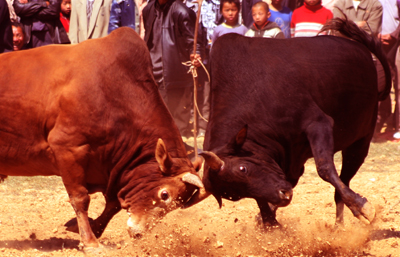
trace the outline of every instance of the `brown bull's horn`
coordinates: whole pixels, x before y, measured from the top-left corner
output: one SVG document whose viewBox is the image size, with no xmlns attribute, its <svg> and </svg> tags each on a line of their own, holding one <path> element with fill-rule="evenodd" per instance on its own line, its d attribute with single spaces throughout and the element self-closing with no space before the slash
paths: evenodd
<svg viewBox="0 0 400 257">
<path fill-rule="evenodd" d="M 199 188 L 204 188 L 204 186 L 202 182 L 198 176 L 188 172 L 182 177 L 182 181 L 196 186 Z"/>
<path fill-rule="evenodd" d="M 199 155 L 203 156 L 206 162 L 210 167 L 212 170 L 216 171 L 220 171 L 221 169 L 224 165 L 224 163 L 215 153 L 207 151 L 204 151 Z"/>
<path fill-rule="evenodd" d="M 187 203 L 186 202 L 182 208 L 187 208 L 192 206 L 198 203 L 207 198 L 207 197 L 211 194 L 207 192 L 204 187 L 203 188 L 199 188 L 196 192 Z"/>
</svg>

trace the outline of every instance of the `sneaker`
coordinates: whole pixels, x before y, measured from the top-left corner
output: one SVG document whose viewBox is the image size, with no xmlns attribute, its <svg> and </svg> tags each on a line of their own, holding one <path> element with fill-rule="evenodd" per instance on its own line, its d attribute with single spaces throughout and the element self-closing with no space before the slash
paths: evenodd
<svg viewBox="0 0 400 257">
<path fill-rule="evenodd" d="M 393 138 L 398 139 L 400 139 L 400 131 L 397 132 L 393 134 Z"/>
</svg>

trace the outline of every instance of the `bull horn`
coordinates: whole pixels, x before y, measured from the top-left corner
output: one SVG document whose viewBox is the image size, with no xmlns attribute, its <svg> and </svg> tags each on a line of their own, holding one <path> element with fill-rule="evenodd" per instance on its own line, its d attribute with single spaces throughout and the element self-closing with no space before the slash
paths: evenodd
<svg viewBox="0 0 400 257">
<path fill-rule="evenodd" d="M 196 186 L 199 188 L 204 188 L 204 186 L 202 182 L 198 176 L 188 172 L 182 177 L 182 181 Z"/>
<path fill-rule="evenodd" d="M 210 167 L 212 170 L 217 171 L 221 170 L 221 169 L 224 165 L 224 163 L 215 153 L 207 151 L 204 151 L 199 155 L 203 156 L 206 162 Z"/>
<path fill-rule="evenodd" d="M 199 188 L 196 192 L 190 199 L 187 203 L 184 204 L 183 209 L 188 208 L 198 203 L 207 198 L 207 197 L 211 194 L 207 192 L 204 187 L 203 188 Z"/>
</svg>

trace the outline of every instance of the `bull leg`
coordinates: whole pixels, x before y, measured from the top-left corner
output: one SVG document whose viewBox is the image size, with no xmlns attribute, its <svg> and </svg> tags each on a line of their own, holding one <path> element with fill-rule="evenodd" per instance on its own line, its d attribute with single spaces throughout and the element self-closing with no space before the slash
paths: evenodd
<svg viewBox="0 0 400 257">
<path fill-rule="evenodd" d="M 263 226 L 266 227 L 280 226 L 279 222 L 276 219 L 276 213 L 277 207 L 275 206 L 273 206 L 266 202 L 265 201 L 257 200 L 257 203 L 260 209 L 260 213 L 262 221 Z"/>
<path fill-rule="evenodd" d="M 0 183 L 4 181 L 4 180 L 9 176 L 5 175 L 0 174 Z"/>
<path fill-rule="evenodd" d="M 340 178 L 345 185 L 349 188 L 350 181 L 358 171 L 364 161 L 366 156 L 367 156 L 370 142 L 370 138 L 365 139 L 365 138 L 356 142 L 346 149 L 342 150 L 342 168 Z M 343 217 L 344 203 L 339 192 L 335 190 L 336 214 L 336 225 L 343 225 Z"/>
<path fill-rule="evenodd" d="M 85 170 L 84 168 L 87 164 L 87 158 L 88 146 L 83 146 L 67 148 L 63 147 L 63 145 L 57 144 L 50 138 L 49 142 L 52 148 L 56 158 L 57 166 L 59 167 L 61 176 L 65 187 L 70 199 L 70 202 L 76 214 L 81 240 L 85 248 L 97 248 L 101 246 L 91 229 L 88 216 L 88 210 L 90 202 L 90 198 L 86 186 Z"/>
<path fill-rule="evenodd" d="M 96 238 L 99 238 L 103 233 L 109 222 L 115 214 L 116 214 L 121 210 L 121 206 L 119 201 L 116 199 L 112 201 L 110 200 L 106 197 L 106 203 L 104 211 L 102 213 L 97 219 L 93 220 L 89 219 L 91 228 Z M 79 233 L 79 229 L 76 218 L 74 218 L 66 223 L 64 226 L 66 226 L 68 231 L 72 232 Z"/>
<path fill-rule="evenodd" d="M 354 192 L 346 185 L 342 181 L 339 177 L 335 167 L 333 159 L 334 153 L 334 144 L 332 127 L 331 122 L 326 116 L 320 116 L 315 123 L 309 125 L 307 129 L 307 134 L 315 161 L 318 173 L 321 178 L 334 186 L 338 195 L 339 195 L 346 206 L 352 211 L 353 215 L 367 223 L 372 221 L 375 215 L 375 211 L 372 205 L 364 198 Z M 341 207 L 339 203 L 338 211 L 340 212 Z"/>
<path fill-rule="evenodd" d="M 76 214 L 76 215 L 81 241 L 85 247 L 96 247 L 94 248 L 101 247 L 91 228 L 88 216 L 88 210 L 90 202 L 90 198 L 87 189 L 81 184 L 77 184 L 76 181 L 68 176 L 63 176 L 63 180 L 64 184 L 69 196 L 71 204 Z"/>
<path fill-rule="evenodd" d="M 97 238 L 101 236 L 109 222 L 112 218 L 115 215 L 121 210 L 121 206 L 119 201 L 116 199 L 112 201 L 106 198 L 106 205 L 104 210 L 102 214 L 96 219 L 92 225 L 92 230 Z"/>
</svg>

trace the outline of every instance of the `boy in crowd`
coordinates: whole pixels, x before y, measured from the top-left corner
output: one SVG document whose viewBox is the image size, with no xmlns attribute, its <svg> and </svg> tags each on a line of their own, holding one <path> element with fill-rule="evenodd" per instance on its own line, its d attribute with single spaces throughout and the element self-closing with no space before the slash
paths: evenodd
<svg viewBox="0 0 400 257">
<path fill-rule="evenodd" d="M 61 7 L 60 20 L 67 33 L 69 32 L 69 28 L 71 9 L 71 0 L 62 0 L 61 5 Z"/>
<path fill-rule="evenodd" d="M 278 38 L 285 38 L 285 37 L 281 30 L 279 26 L 274 22 L 269 21 L 268 19 L 271 15 L 268 4 L 264 2 L 258 2 L 253 5 L 252 10 L 252 15 L 254 22 L 244 36 L 255 37 Z"/>
<path fill-rule="evenodd" d="M 268 20 L 274 22 L 279 26 L 283 33 L 286 39 L 291 37 L 290 30 L 290 24 L 292 16 L 292 12 L 290 8 L 282 5 L 282 0 L 271 0 L 271 2 L 270 7 L 269 5 L 271 15 Z"/>
<path fill-rule="evenodd" d="M 304 5 L 300 7 L 293 12 L 291 23 L 291 37 L 308 37 L 317 36 L 320 30 L 327 21 L 333 18 L 332 12 L 326 8 L 321 5 L 321 0 L 305 0 Z"/>
<path fill-rule="evenodd" d="M 225 22 L 215 28 L 213 33 L 212 40 L 212 44 L 214 44 L 217 38 L 225 34 L 230 33 L 235 33 L 245 35 L 248 29 L 243 25 L 238 23 L 240 7 L 240 3 L 239 0 L 221 0 L 220 11 L 225 21 Z"/>
</svg>

